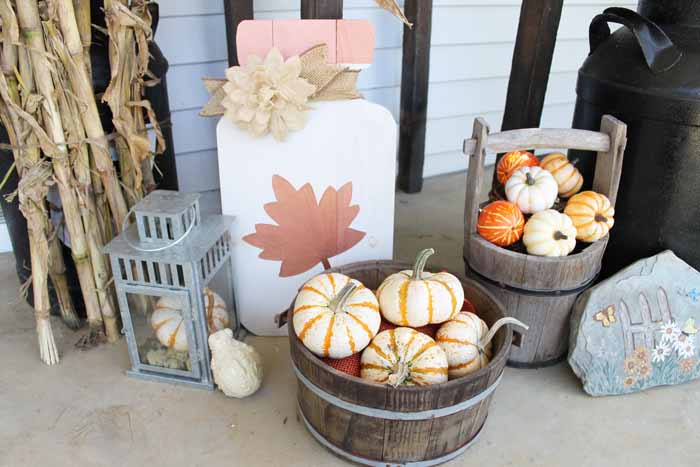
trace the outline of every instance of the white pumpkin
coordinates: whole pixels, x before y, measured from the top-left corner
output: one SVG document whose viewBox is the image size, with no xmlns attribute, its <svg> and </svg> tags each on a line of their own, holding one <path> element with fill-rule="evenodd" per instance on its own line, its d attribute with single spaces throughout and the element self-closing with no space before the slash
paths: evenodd
<svg viewBox="0 0 700 467">
<path fill-rule="evenodd" d="M 563 153 L 551 153 L 543 158 L 539 166 L 551 173 L 557 182 L 559 195 L 563 198 L 568 198 L 579 192 L 583 184 L 583 178 L 578 170 L 568 159 Z"/>
<path fill-rule="evenodd" d="M 256 350 L 251 346 L 233 338 L 232 329 L 224 329 L 209 336 L 208 341 L 212 356 L 211 367 L 214 380 L 219 389 L 226 395 L 230 397 L 241 398 L 251 395 L 258 390 L 261 385 L 263 377 L 263 370 L 262 359 Z"/>
<path fill-rule="evenodd" d="M 150 320 L 151 325 L 160 343 L 165 347 L 179 351 L 188 351 L 188 345 L 185 325 L 182 314 L 182 305 L 179 298 L 168 296 L 158 299 Z M 214 333 L 229 326 L 229 317 L 224 300 L 212 290 L 205 288 L 203 296 L 204 300 L 205 314 L 209 334 Z"/>
<path fill-rule="evenodd" d="M 522 167 L 515 172 L 508 180 L 505 187 L 506 196 L 509 201 L 517 205 L 524 214 L 531 214 L 551 208 L 555 203 L 559 190 L 557 182 L 554 178 L 551 173 L 538 167 Z"/>
<path fill-rule="evenodd" d="M 570 217 L 555 210 L 549 210 L 541 211 L 531 216 L 524 228 L 523 242 L 529 254 L 541 256 L 559 257 L 568 255 L 576 247 L 576 240 L 577 230 Z"/>
<path fill-rule="evenodd" d="M 397 387 L 401 385 L 411 386 L 436 384 L 448 381 L 448 370 L 447 357 L 441 347 L 430 337 L 413 329 L 402 327 L 384 331 L 378 334 L 364 351 L 361 357 L 361 378 L 378 383 L 384 383 Z"/>
<path fill-rule="evenodd" d="M 458 278 L 448 272 L 442 272 L 433 274 L 424 272 L 426 261 L 434 252 L 433 248 L 419 252 L 413 270 L 407 270 L 387 276 L 378 289 L 377 294 L 382 315 L 388 321 L 399 326 L 420 327 L 429 324 L 436 324 L 444 322 L 456 315 L 461 309 L 464 299 L 464 291 L 461 283 Z"/>
<path fill-rule="evenodd" d="M 456 316 L 441 326 L 436 334 L 436 341 L 445 352 L 447 357 L 450 379 L 461 377 L 479 370 L 487 365 L 492 357 L 492 343 L 488 342 L 481 351 L 479 345 L 489 329 L 485 322 L 475 314 L 470 312 L 461 312 Z"/>
<path fill-rule="evenodd" d="M 375 295 L 358 281 L 337 273 L 327 273 L 314 277 L 303 286 L 295 301 L 292 320 L 295 332 L 306 348 L 318 356 L 336 359 L 347 357 L 364 349 L 378 332 L 381 320 L 378 303 Z"/>
</svg>

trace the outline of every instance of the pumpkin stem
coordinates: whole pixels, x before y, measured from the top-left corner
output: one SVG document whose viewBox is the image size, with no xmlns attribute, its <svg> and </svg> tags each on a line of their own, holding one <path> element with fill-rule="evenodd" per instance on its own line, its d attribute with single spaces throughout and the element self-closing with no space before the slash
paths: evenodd
<svg viewBox="0 0 700 467">
<path fill-rule="evenodd" d="M 530 172 L 526 172 L 526 181 L 527 185 L 531 185 L 529 186 L 535 185 L 536 181 L 534 177 L 532 176 Z"/>
<path fill-rule="evenodd" d="M 410 374 L 409 366 L 404 362 L 399 361 L 394 368 L 394 373 L 390 375 L 388 380 L 388 384 L 394 387 L 397 387 L 404 383 Z"/>
<path fill-rule="evenodd" d="M 414 264 L 413 273 L 411 277 L 412 280 L 422 280 L 422 275 L 428 258 L 434 254 L 435 250 L 431 248 L 425 249 L 419 252 L 417 256 Z"/>
<path fill-rule="evenodd" d="M 358 284 L 350 281 L 343 287 L 337 295 L 333 297 L 329 304 L 329 307 L 334 313 L 341 312 L 344 310 L 346 302 L 355 291 L 358 287 Z"/>
<path fill-rule="evenodd" d="M 599 213 L 597 213 L 594 218 L 596 222 L 603 223 L 607 223 L 608 221 L 608 219 L 606 217 Z"/>
<path fill-rule="evenodd" d="M 515 318 L 510 317 L 506 317 L 500 319 L 494 323 L 487 334 L 478 342 L 477 346 L 480 352 L 483 353 L 485 352 L 485 348 L 491 341 L 500 328 L 506 325 L 511 324 L 522 328 L 527 331 L 530 327 Z"/>
<path fill-rule="evenodd" d="M 554 240 L 558 241 L 561 240 L 568 240 L 568 236 L 564 234 L 560 231 L 556 231 L 553 236 Z"/>
</svg>

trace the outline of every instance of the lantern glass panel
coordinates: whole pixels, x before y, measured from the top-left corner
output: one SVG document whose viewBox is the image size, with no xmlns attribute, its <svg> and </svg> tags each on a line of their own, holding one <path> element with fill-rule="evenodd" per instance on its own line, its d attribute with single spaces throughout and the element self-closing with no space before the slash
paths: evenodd
<svg viewBox="0 0 700 467">
<path fill-rule="evenodd" d="M 200 371 L 193 318 L 194 314 L 193 305 L 189 299 L 189 294 L 185 292 L 161 292 L 145 293 L 134 290 L 125 290 L 120 295 L 120 300 L 128 302 L 130 320 L 124 323 L 126 329 L 133 337 L 133 349 L 130 349 L 141 369 L 155 371 L 166 369 L 170 373 L 188 377 L 198 377 Z"/>
</svg>

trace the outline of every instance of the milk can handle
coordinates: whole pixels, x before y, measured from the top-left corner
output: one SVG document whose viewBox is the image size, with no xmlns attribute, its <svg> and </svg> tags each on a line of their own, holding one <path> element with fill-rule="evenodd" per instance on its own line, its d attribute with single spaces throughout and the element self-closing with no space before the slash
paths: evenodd
<svg viewBox="0 0 700 467">
<path fill-rule="evenodd" d="M 673 43 L 665 33 L 658 25 L 635 12 L 626 8 L 612 7 L 606 9 L 603 13 L 598 15 L 592 20 L 589 30 L 590 54 L 594 53 L 601 44 L 612 34 L 608 23 L 616 23 L 627 27 L 634 35 L 641 48 L 645 59 L 652 73 L 661 73 L 669 70 L 681 59 L 682 53 Z"/>
</svg>

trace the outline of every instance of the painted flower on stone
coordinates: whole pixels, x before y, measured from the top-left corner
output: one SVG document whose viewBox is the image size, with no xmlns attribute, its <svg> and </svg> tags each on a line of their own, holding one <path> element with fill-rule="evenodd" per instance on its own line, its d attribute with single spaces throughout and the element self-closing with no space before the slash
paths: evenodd
<svg viewBox="0 0 700 467">
<path fill-rule="evenodd" d="M 634 354 L 637 359 L 641 362 L 648 362 L 649 360 L 649 352 L 646 348 L 642 347 L 635 349 Z"/>
<path fill-rule="evenodd" d="M 661 324 L 659 329 L 661 336 L 662 342 L 667 343 L 672 343 L 676 341 L 679 335 L 681 335 L 681 330 L 677 324 L 673 321 L 669 321 Z"/>
<path fill-rule="evenodd" d="M 652 361 L 658 363 L 664 362 L 667 357 L 671 354 L 672 350 L 671 346 L 666 341 L 662 340 L 652 351 Z"/>
<path fill-rule="evenodd" d="M 636 357 L 632 356 L 625 359 L 624 364 L 625 374 L 629 376 L 636 376 L 638 370 L 640 365 L 639 361 Z"/>
<path fill-rule="evenodd" d="M 652 372 L 652 368 L 649 362 L 648 361 L 640 363 L 637 373 L 640 380 L 641 379 L 645 379 L 651 376 Z"/>
<path fill-rule="evenodd" d="M 629 376 L 625 378 L 623 383 L 626 388 L 629 388 L 635 385 L 637 381 L 635 377 L 631 376 Z"/>
<path fill-rule="evenodd" d="M 688 374 L 693 372 L 696 363 L 695 359 L 691 358 L 687 359 L 681 360 L 679 365 L 681 369 L 682 372 Z"/>
<path fill-rule="evenodd" d="M 678 338 L 673 344 L 674 350 L 678 353 L 679 357 L 686 359 L 694 357 L 695 349 L 694 338 L 685 334 L 681 334 Z"/>
<path fill-rule="evenodd" d="M 225 110 L 224 116 L 253 136 L 260 137 L 270 133 L 279 141 L 284 140 L 289 131 L 302 130 L 306 121 L 306 112 L 309 108 L 306 104 L 310 96 L 315 92 L 316 88 L 300 76 L 302 65 L 299 56 L 292 57 L 285 61 L 278 49 L 272 48 L 263 61 L 259 57 L 251 56 L 246 66 L 234 66 L 225 71 L 228 82 L 223 87 L 226 96 L 221 103 Z"/>
</svg>

